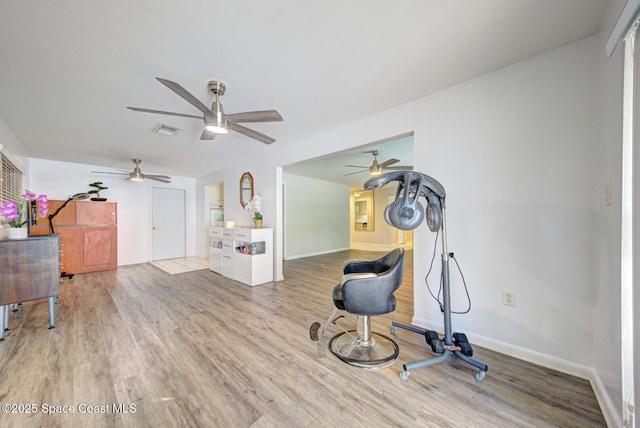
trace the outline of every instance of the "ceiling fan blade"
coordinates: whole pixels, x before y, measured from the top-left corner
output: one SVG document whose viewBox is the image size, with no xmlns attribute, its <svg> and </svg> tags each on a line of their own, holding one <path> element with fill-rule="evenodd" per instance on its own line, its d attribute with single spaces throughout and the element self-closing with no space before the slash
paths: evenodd
<svg viewBox="0 0 640 428">
<path fill-rule="evenodd" d="M 383 168 L 396 163 L 400 161 L 399 160 L 394 158 L 392 158 L 386 161 L 385 161 L 379 165 L 379 166 Z"/>
<path fill-rule="evenodd" d="M 235 131 L 246 136 L 257 140 L 262 142 L 266 144 L 270 144 L 276 141 L 275 139 L 259 132 L 253 130 L 237 124 L 231 122 L 229 125 L 230 128 Z"/>
<path fill-rule="evenodd" d="M 369 166 L 365 166 L 351 165 L 345 165 L 345 167 L 353 167 L 360 168 L 369 169 Z"/>
<path fill-rule="evenodd" d="M 166 175 L 158 174 L 143 174 L 145 178 L 151 178 L 155 179 L 158 178 L 171 180 L 171 177 Z"/>
<path fill-rule="evenodd" d="M 126 106 L 128 107 L 126 108 L 134 111 L 151 113 L 169 115 L 176 116 L 194 118 L 203 120 L 203 116 L 198 116 L 186 114 L 170 112 L 155 110 L 142 108 L 132 107 Z"/>
<path fill-rule="evenodd" d="M 110 174 L 121 175 L 129 175 L 129 173 L 112 172 L 100 171 L 89 171 L 92 173 Z"/>
<path fill-rule="evenodd" d="M 282 116 L 275 110 L 265 110 L 263 111 L 259 111 L 245 112 L 233 114 L 225 114 L 226 119 L 232 122 L 238 123 L 251 122 L 268 122 L 283 121 Z"/>
<path fill-rule="evenodd" d="M 413 170 L 414 167 L 412 166 L 395 166 L 393 167 L 386 167 L 383 169 L 388 170 Z"/>
<path fill-rule="evenodd" d="M 157 80 L 166 86 L 180 96 L 206 115 L 206 114 L 213 115 L 213 112 L 194 96 L 180 85 L 177 83 L 169 80 L 156 77 Z"/>
<path fill-rule="evenodd" d="M 171 183 L 170 177 L 166 176 L 158 175 L 146 175 L 145 173 L 144 178 L 147 179 L 148 179 L 165 183 Z"/>
<path fill-rule="evenodd" d="M 358 174 L 365 172 L 367 171 L 365 170 L 361 170 L 363 171 L 359 171 L 351 173 L 346 174 L 343 176 L 348 176 Z"/>
<path fill-rule="evenodd" d="M 206 129 L 204 129 L 201 135 L 200 140 L 213 140 L 216 136 L 216 134 Z"/>
</svg>

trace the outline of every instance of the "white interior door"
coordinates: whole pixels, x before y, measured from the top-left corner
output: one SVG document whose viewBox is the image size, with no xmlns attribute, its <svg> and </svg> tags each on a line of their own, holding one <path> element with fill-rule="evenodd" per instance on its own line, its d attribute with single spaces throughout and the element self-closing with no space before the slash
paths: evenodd
<svg viewBox="0 0 640 428">
<path fill-rule="evenodd" d="M 152 260 L 161 260 L 186 257 L 186 224 L 185 191 L 181 189 L 154 188 L 152 190 Z"/>
</svg>

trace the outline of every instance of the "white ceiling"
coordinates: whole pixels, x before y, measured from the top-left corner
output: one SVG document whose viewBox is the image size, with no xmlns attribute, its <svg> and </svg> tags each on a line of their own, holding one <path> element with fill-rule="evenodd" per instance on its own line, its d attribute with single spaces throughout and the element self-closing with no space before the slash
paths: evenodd
<svg viewBox="0 0 640 428">
<path fill-rule="evenodd" d="M 78 0 L 0 0 L 0 114 L 31 157 L 131 169 L 131 157 L 142 158 L 143 172 L 198 177 L 245 158 L 281 148 L 411 100 L 596 33 L 607 0 L 409 0 L 385 1 L 363 0 L 310 2 L 295 0 L 190 0 L 180 1 L 120 0 L 93 2 Z M 214 75 L 232 86 L 221 100 L 227 113 L 276 108 L 285 122 L 247 125 L 278 140 L 269 146 L 234 133 L 208 141 L 198 140 L 203 126 L 200 120 L 128 111 L 126 105 L 198 115 L 196 109 L 154 79 L 160 77 L 176 81 L 208 105 L 212 100 L 205 84 Z M 151 132 L 160 122 L 183 128 L 175 137 L 162 136 Z M 381 160 L 401 156 L 382 152 Z"/>
</svg>

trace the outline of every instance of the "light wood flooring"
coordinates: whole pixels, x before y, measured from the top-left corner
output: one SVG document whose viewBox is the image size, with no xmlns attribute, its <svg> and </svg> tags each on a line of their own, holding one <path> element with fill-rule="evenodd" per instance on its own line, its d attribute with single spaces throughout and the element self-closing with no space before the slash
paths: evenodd
<svg viewBox="0 0 640 428">
<path fill-rule="evenodd" d="M 343 260 L 354 258 L 375 258 L 380 254 L 348 251 L 285 262 L 285 281 L 251 288 L 205 270 L 170 275 L 148 264 L 121 267 L 114 271 L 82 274 L 62 283 L 55 329 L 48 330 L 47 301 L 27 302 L 11 315 L 11 329 L 0 344 L 0 404 L 14 404 L 15 413 L 0 412 L 0 427 L 185 427 L 417 427 L 577 427 L 606 426 L 589 382 L 474 346 L 474 357 L 490 366 L 484 382 L 474 380 L 474 369 L 454 357 L 441 364 L 412 371 L 407 381 L 399 378 L 403 363 L 432 356 L 422 337 L 404 330 L 396 332 L 401 354 L 395 365 L 383 370 L 364 370 L 342 363 L 327 348 L 330 338 L 339 331 L 334 325 L 317 343 L 310 340 L 307 332 L 312 321 L 324 321 L 332 309 L 331 289 L 338 281 Z M 373 329 L 389 335 L 390 320 L 409 323 L 412 315 L 411 263 L 406 263 L 405 282 L 397 294 L 400 303 L 394 313 L 373 318 Z M 44 414 L 43 410 L 64 410 L 53 406 L 73 406 L 74 413 Z"/>
</svg>

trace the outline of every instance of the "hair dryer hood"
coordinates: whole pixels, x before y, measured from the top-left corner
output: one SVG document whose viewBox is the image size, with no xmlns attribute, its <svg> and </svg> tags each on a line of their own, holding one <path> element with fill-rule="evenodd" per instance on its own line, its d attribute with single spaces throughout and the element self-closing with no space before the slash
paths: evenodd
<svg viewBox="0 0 640 428">
<path fill-rule="evenodd" d="M 436 180 L 428 175 L 413 171 L 394 171 L 392 172 L 385 173 L 378 177 L 371 178 L 365 182 L 363 186 L 365 190 L 373 190 L 382 187 L 392 181 L 399 181 L 402 186 L 406 182 L 412 183 L 417 178 L 421 178 L 421 191 L 426 198 L 428 189 L 442 199 L 443 199 L 447 196 L 444 187 Z"/>
<path fill-rule="evenodd" d="M 412 171 L 398 171 L 384 174 L 380 177 L 372 178 L 366 181 L 363 187 L 368 190 L 379 188 L 392 181 L 398 181 L 395 201 L 385 208 L 384 216 L 387 223 L 401 230 L 412 230 L 418 227 L 425 217 L 425 209 L 419 201 L 419 196 L 424 196 L 427 201 L 427 223 L 430 230 L 435 231 L 439 230 L 442 220 L 442 211 L 446 194 L 443 186 L 436 180 L 424 174 Z"/>
</svg>

